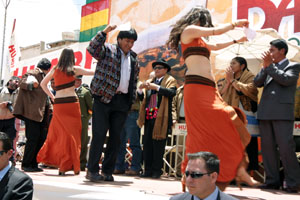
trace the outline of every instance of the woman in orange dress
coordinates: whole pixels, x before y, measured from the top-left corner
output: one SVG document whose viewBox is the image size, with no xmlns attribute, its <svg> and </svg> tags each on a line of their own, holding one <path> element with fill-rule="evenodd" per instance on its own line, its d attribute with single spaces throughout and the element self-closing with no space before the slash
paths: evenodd
<svg viewBox="0 0 300 200">
<path fill-rule="evenodd" d="M 181 43 L 181 48 L 187 69 L 184 88 L 184 106 L 187 128 L 186 149 L 186 153 L 193 153 L 201 151 L 208 151 L 217 155 L 220 160 L 220 173 L 218 177 L 217 184 L 222 191 L 236 176 L 240 177 L 249 176 L 244 170 L 238 170 L 244 166 L 241 165 L 244 154 L 244 150 L 250 139 L 250 136 L 245 126 L 246 121 L 245 116 L 240 110 L 227 105 L 221 97 L 216 87 L 214 75 L 213 75 L 209 58 L 211 50 L 218 50 L 238 42 L 247 41 L 246 36 L 235 40 L 216 44 L 208 43 L 208 37 L 222 34 L 237 27 L 245 27 L 250 23 L 244 19 L 235 21 L 234 23 L 229 23 L 213 27 L 209 11 L 205 8 L 199 7 L 195 7 L 173 25 L 167 44 L 172 48 L 178 50 Z M 182 165 L 182 170 L 184 173 L 187 163 L 187 157 L 186 155 Z"/>
<path fill-rule="evenodd" d="M 45 143 L 39 152 L 37 158 L 38 161 L 50 166 L 54 166 L 59 168 L 59 175 L 64 175 L 68 171 L 73 170 L 75 175 L 79 174 L 80 170 L 80 160 L 81 138 L 81 117 L 79 101 L 75 92 L 75 76 L 82 75 L 93 75 L 95 71 L 81 68 L 81 67 L 74 66 L 75 62 L 74 53 L 72 49 L 64 49 L 61 54 L 57 66 L 53 67 L 41 82 L 41 86 L 45 92 L 51 99 L 54 103 L 53 108 L 53 114 Z M 47 86 L 52 77 L 54 80 L 56 95 L 54 96 Z"/>
</svg>

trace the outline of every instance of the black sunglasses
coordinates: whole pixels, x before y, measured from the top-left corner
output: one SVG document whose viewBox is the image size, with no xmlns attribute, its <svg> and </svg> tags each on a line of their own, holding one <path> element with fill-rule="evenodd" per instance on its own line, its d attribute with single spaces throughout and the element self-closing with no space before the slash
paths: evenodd
<svg viewBox="0 0 300 200">
<path fill-rule="evenodd" d="M 211 174 L 212 172 L 207 173 L 193 172 L 186 171 L 185 173 L 186 177 L 187 178 L 190 174 L 191 178 L 195 179 L 200 178 L 205 175 Z"/>
<path fill-rule="evenodd" d="M 0 152 L 0 156 L 1 156 L 5 153 L 7 153 L 7 150 L 3 150 L 1 151 Z"/>
<path fill-rule="evenodd" d="M 159 69 L 164 69 L 166 67 L 160 66 L 156 66 L 155 65 L 154 70 Z"/>
</svg>

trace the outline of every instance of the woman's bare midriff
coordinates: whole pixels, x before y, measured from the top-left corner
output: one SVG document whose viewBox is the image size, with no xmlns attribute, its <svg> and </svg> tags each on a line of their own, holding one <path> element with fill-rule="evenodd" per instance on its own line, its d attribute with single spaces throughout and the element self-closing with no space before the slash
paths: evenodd
<svg viewBox="0 0 300 200">
<path fill-rule="evenodd" d="M 73 96 L 77 96 L 75 92 L 75 88 L 74 86 L 72 87 L 67 88 L 60 90 L 56 91 L 55 99 L 56 98 L 61 98 Z"/>
<path fill-rule="evenodd" d="M 214 75 L 213 75 L 210 62 L 209 59 L 204 56 L 200 55 L 190 55 L 185 59 L 185 63 L 187 67 L 188 71 L 187 69 L 186 75 L 198 75 L 209 79 L 213 81 L 215 81 Z"/>
</svg>

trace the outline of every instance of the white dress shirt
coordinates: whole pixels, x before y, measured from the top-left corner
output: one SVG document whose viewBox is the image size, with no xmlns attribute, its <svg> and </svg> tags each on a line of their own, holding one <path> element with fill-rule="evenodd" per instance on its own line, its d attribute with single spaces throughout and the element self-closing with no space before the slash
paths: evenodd
<svg viewBox="0 0 300 200">
<path fill-rule="evenodd" d="M 129 83 L 130 79 L 131 69 L 131 64 L 130 53 L 126 53 L 128 54 L 126 56 L 122 50 L 121 51 L 121 74 L 119 87 L 117 88 L 117 92 L 121 92 L 125 94 L 129 93 L 128 92 Z"/>
</svg>

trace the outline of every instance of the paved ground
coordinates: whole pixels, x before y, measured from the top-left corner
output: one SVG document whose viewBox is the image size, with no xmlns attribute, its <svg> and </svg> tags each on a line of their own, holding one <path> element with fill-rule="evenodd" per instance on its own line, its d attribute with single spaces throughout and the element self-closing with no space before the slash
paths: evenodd
<svg viewBox="0 0 300 200">
<path fill-rule="evenodd" d="M 94 199 L 105 200 L 128 199 L 133 200 L 137 199 L 148 200 L 152 199 L 163 200 L 167 200 L 172 196 L 181 192 L 181 184 L 178 179 L 167 177 L 163 177 L 158 180 L 124 176 L 120 175 L 115 177 L 115 182 L 92 183 L 85 180 L 85 172 L 75 177 L 71 171 L 65 177 L 58 176 L 58 171 L 53 169 L 47 169 L 40 173 L 27 173 L 33 178 L 34 184 L 34 200 L 60 200 L 71 199 L 94 200 Z M 282 191 L 270 190 L 263 191 L 259 189 L 244 187 L 241 192 L 236 186 L 229 186 L 225 192 L 239 199 L 250 200 L 300 200 L 300 193 L 296 194 L 288 194 Z M 18 169 L 21 166 L 17 165 Z"/>
</svg>

